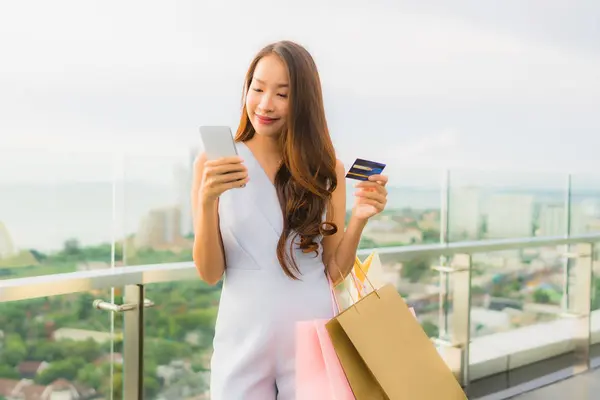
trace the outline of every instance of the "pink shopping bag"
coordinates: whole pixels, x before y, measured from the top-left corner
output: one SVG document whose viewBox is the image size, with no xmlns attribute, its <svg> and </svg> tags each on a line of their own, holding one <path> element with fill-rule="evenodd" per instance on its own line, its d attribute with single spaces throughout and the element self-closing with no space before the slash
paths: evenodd
<svg viewBox="0 0 600 400">
<path fill-rule="evenodd" d="M 356 400 L 347 380 L 325 326 L 327 319 L 298 322 L 296 326 L 296 400 Z M 339 306 L 330 280 L 330 286 L 334 308 L 334 315 L 339 314 Z"/>
</svg>

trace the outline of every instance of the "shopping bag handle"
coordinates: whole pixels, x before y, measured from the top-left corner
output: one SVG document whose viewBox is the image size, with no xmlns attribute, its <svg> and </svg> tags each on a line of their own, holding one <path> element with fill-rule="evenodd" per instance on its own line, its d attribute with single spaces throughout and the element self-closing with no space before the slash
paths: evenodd
<svg viewBox="0 0 600 400">
<path fill-rule="evenodd" d="M 341 310 L 337 297 L 335 293 L 335 289 L 333 283 L 333 282 L 328 272 L 326 272 L 326 275 L 328 280 L 332 302 L 333 311 L 333 315 L 336 316 L 341 312 Z"/>
<path fill-rule="evenodd" d="M 333 281 L 326 267 L 325 272 L 330 287 L 330 291 L 332 299 L 332 304 L 334 315 L 338 315 L 341 311 L 341 309 L 337 297 L 335 293 L 335 288 L 333 284 Z M 372 283 L 360 265 L 360 263 L 357 264 L 363 274 L 377 297 L 380 298 L 380 296 L 377 290 Z M 355 301 L 348 287 L 344 283 L 344 286 L 352 302 L 352 306 L 355 307 L 357 301 L 359 300 Z M 343 276 L 340 267 L 336 265 L 341 278 Z M 352 270 L 351 269 L 350 273 L 355 280 L 357 279 Z"/>
<path fill-rule="evenodd" d="M 363 270 L 360 262 L 354 264 L 358 266 L 358 267 L 367 281 L 371 287 L 373 292 L 375 293 L 378 298 L 380 298 L 378 292 L 374 286 L 371 281 L 368 277 L 367 273 Z M 353 277 L 353 279 L 358 280 L 358 279 L 354 274 L 352 270 L 351 270 L 350 274 L 351 273 Z M 341 271 L 338 266 L 338 270 L 340 274 L 341 277 L 342 275 Z"/>
</svg>

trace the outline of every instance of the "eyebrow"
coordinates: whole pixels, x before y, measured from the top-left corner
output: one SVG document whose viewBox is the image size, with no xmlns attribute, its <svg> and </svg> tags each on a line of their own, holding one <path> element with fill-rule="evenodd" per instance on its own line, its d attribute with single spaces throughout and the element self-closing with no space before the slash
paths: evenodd
<svg viewBox="0 0 600 400">
<path fill-rule="evenodd" d="M 284 88 L 289 87 L 289 84 L 285 83 L 284 83 L 277 84 L 277 87 L 280 88 Z M 265 81 L 255 77 L 253 79 L 257 81 L 257 82 L 262 84 L 266 84 L 266 82 Z"/>
</svg>

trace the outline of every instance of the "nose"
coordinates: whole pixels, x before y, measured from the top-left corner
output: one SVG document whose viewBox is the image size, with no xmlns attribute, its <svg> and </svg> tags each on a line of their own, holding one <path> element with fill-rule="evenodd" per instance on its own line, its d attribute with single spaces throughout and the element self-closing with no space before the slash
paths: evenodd
<svg viewBox="0 0 600 400">
<path fill-rule="evenodd" d="M 269 112 L 273 111 L 273 102 L 272 97 L 269 93 L 264 93 L 259 104 L 259 109 L 264 112 Z"/>
</svg>

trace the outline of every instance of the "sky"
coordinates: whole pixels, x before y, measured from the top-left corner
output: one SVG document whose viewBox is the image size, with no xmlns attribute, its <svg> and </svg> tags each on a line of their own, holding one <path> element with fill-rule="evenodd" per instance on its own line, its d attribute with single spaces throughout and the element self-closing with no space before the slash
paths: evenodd
<svg viewBox="0 0 600 400">
<path fill-rule="evenodd" d="M 171 179 L 175 162 L 188 162 L 190 147 L 199 146 L 198 126 L 224 124 L 235 130 L 239 115 L 243 78 L 251 58 L 266 43 L 287 38 L 305 45 L 315 58 L 322 80 L 329 126 L 340 159 L 348 166 L 357 157 L 387 162 L 391 181 L 438 180 L 440 168 L 487 171 L 533 182 L 539 178 L 562 183 L 565 172 L 589 176 L 599 169 L 600 129 L 600 3 L 595 0 L 422 1 L 379 0 L 369 1 L 192 1 L 42 1 L 25 0 L 0 4 L 0 184 L 71 180 L 97 181 L 123 175 L 145 179 Z"/>
</svg>

